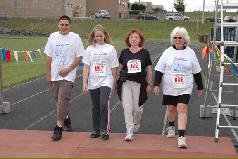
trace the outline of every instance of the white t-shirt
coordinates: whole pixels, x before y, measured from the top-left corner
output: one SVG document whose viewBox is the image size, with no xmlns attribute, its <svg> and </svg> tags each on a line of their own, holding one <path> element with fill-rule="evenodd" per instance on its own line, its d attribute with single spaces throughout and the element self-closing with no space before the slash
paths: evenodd
<svg viewBox="0 0 238 159">
<path fill-rule="evenodd" d="M 55 81 L 64 80 L 75 82 L 74 81 L 76 77 L 76 68 L 70 72 L 67 76 L 63 77 L 59 75 L 59 71 L 70 66 L 74 61 L 76 57 L 78 57 L 83 56 L 84 52 L 84 48 L 81 39 L 78 34 L 71 32 L 70 32 L 66 35 L 62 35 L 58 32 L 53 32 L 49 37 L 44 51 L 46 55 L 52 58 L 51 69 L 51 81 Z"/>
<path fill-rule="evenodd" d="M 88 88 L 90 89 L 94 89 L 98 88 L 102 86 L 107 86 L 111 88 L 112 88 L 113 84 L 113 80 L 112 71 L 111 69 L 119 66 L 118 58 L 117 57 L 117 53 L 115 49 L 112 45 L 106 43 L 101 45 L 97 44 L 88 46 L 83 57 L 83 61 L 85 65 L 86 63 L 90 68 L 88 82 Z"/>
<path fill-rule="evenodd" d="M 189 47 L 187 47 L 183 50 L 178 50 L 174 49 L 172 46 L 170 47 L 164 51 L 157 64 L 154 69 L 163 73 L 162 85 L 163 87 L 163 94 L 166 95 L 171 95 L 176 96 L 184 94 L 190 94 L 192 93 L 193 85 L 193 74 L 199 73 L 201 70 L 198 60 L 194 51 Z"/>
</svg>

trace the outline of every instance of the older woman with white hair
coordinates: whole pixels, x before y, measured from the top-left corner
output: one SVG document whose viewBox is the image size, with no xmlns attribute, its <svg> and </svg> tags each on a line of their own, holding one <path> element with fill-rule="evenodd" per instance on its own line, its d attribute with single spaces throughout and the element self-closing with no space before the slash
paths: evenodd
<svg viewBox="0 0 238 159">
<path fill-rule="evenodd" d="M 164 51 L 155 67 L 156 73 L 155 71 L 154 90 L 153 88 L 154 93 L 158 95 L 160 91 L 160 84 L 162 81 L 163 93 L 163 99 L 162 104 L 167 106 L 167 116 L 169 123 L 168 132 L 167 137 L 175 137 L 175 129 L 174 122 L 178 112 L 178 148 L 187 148 L 188 146 L 186 142 L 185 132 L 187 123 L 187 111 L 188 105 L 192 91 L 193 87 L 193 77 L 197 86 L 197 93 L 200 97 L 203 93 L 203 84 L 201 74 L 201 69 L 197 58 L 195 53 L 189 46 L 190 38 L 185 28 L 181 27 L 175 27 L 171 33 L 170 37 L 172 46 L 171 46 Z"/>
</svg>

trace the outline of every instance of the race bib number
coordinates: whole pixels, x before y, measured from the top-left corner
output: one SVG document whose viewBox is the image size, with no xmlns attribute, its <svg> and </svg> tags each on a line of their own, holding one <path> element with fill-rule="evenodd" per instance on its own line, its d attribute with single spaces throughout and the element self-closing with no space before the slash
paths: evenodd
<svg viewBox="0 0 238 159">
<path fill-rule="evenodd" d="M 176 88 L 185 88 L 186 86 L 186 77 L 185 73 L 173 73 L 172 76 L 173 87 Z"/>
<path fill-rule="evenodd" d="M 106 76 L 106 64 L 102 63 L 94 63 L 92 67 L 93 71 L 93 73 L 97 76 Z"/>
<path fill-rule="evenodd" d="M 129 60 L 127 63 L 128 73 L 137 73 L 141 72 L 141 61 L 139 60 Z"/>
</svg>

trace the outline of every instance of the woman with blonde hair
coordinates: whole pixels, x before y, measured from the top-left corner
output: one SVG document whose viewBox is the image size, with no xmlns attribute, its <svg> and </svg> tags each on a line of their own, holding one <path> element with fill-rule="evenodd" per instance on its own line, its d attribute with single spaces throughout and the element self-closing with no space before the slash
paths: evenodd
<svg viewBox="0 0 238 159">
<path fill-rule="evenodd" d="M 96 25 L 93 29 L 89 36 L 88 42 L 89 46 L 86 49 L 85 53 L 83 57 L 84 66 L 83 71 L 83 92 L 87 93 L 89 89 L 92 102 L 92 112 L 93 126 L 93 130 L 90 136 L 92 138 L 96 138 L 100 137 L 104 140 L 109 140 L 110 120 L 110 110 L 109 103 L 111 91 L 116 89 L 116 70 L 119 65 L 116 51 L 114 47 L 110 44 L 111 40 L 110 36 L 102 25 Z"/>
</svg>

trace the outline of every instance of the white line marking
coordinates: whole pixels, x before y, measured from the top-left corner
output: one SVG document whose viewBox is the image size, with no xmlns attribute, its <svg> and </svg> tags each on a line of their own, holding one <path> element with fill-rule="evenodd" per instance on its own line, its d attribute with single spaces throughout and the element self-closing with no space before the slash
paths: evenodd
<svg viewBox="0 0 238 159">
<path fill-rule="evenodd" d="M 35 121 L 31 124 L 25 128 L 23 129 L 26 130 L 27 130 L 33 127 L 37 124 L 39 123 L 51 115 L 55 115 L 56 111 L 56 109 L 52 110 L 54 111 L 51 111 L 46 115 L 42 117 L 38 120 Z M 77 98 L 83 95 L 83 93 L 80 93 L 80 94 L 74 97 L 70 100 L 70 103 L 76 99 Z"/>
<path fill-rule="evenodd" d="M 28 97 L 22 99 L 10 105 L 13 106 L 20 103 L 25 101 L 36 96 L 45 92 L 49 91 L 49 87 L 48 89 L 41 91 Z"/>
</svg>

